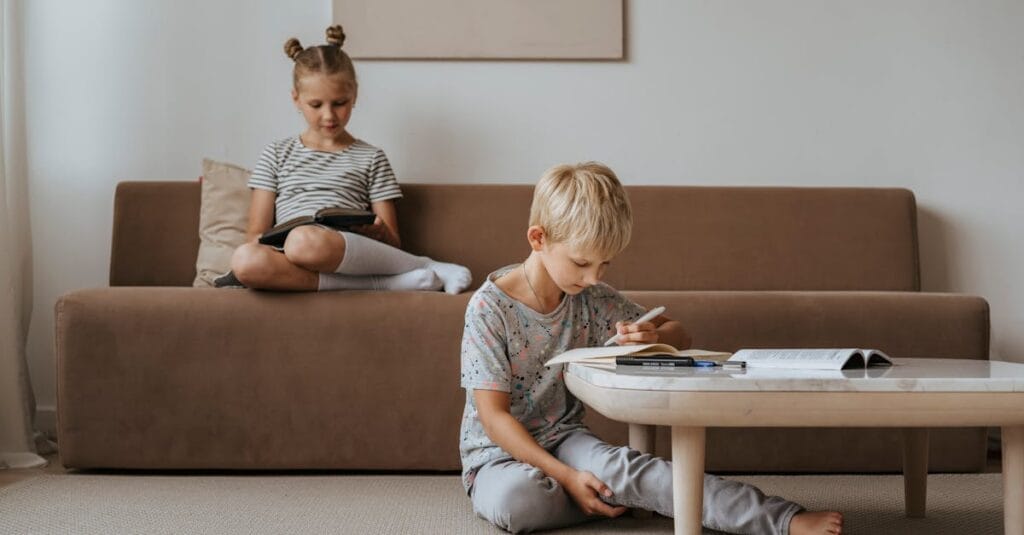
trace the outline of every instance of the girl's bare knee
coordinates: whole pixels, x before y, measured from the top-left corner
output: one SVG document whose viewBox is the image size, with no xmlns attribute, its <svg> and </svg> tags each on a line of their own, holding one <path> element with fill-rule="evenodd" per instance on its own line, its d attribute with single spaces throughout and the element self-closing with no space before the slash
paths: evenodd
<svg viewBox="0 0 1024 535">
<path fill-rule="evenodd" d="M 244 284 L 248 286 L 252 286 L 258 283 L 261 279 L 262 275 L 268 271 L 269 256 L 264 247 L 254 244 L 248 243 L 242 245 L 233 253 L 231 261 L 231 269 L 237 279 Z"/>
<path fill-rule="evenodd" d="M 294 229 L 289 233 L 284 245 L 284 254 L 289 261 L 298 266 L 314 271 L 322 271 L 328 268 L 335 253 L 337 246 L 336 240 L 332 241 L 333 236 L 326 230 L 313 226 L 301 226 Z M 340 235 L 336 235 L 343 244 L 344 242 Z"/>
<path fill-rule="evenodd" d="M 315 231 L 313 227 L 305 226 L 294 228 L 288 235 L 284 245 L 284 254 L 291 263 L 304 267 L 316 262 L 319 258 L 318 250 L 322 241 Z"/>
</svg>

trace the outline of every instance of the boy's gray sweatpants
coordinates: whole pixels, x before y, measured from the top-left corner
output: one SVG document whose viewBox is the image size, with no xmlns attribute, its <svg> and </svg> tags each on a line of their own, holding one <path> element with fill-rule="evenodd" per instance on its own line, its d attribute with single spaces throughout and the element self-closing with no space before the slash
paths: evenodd
<svg viewBox="0 0 1024 535">
<path fill-rule="evenodd" d="M 477 514 L 505 530 L 517 533 L 568 526 L 599 518 L 586 515 L 556 481 L 530 465 L 506 458 L 488 462 L 477 472 L 471 491 L 472 503 Z M 610 504 L 655 511 L 670 518 L 673 514 L 671 462 L 625 447 L 616 447 L 605 443 L 586 430 L 578 430 L 571 433 L 550 452 L 562 462 L 577 470 L 591 472 L 613 491 L 613 496 L 605 500 Z M 789 523 L 793 515 L 804 510 L 799 505 L 775 496 L 766 497 L 757 487 L 705 474 L 704 481 L 702 522 L 705 527 L 730 533 L 749 534 L 788 534 Z"/>
</svg>

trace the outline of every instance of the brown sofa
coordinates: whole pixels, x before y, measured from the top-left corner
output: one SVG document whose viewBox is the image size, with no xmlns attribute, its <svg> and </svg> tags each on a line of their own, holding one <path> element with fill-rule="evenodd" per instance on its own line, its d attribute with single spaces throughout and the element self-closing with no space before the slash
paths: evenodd
<svg viewBox="0 0 1024 535">
<path fill-rule="evenodd" d="M 239 469 L 459 469 L 458 432 L 465 394 L 459 385 L 459 350 L 467 293 L 455 297 L 438 292 L 385 292 L 285 293 L 190 288 L 198 243 L 199 183 L 183 182 L 122 182 L 116 192 L 109 288 L 82 289 L 63 296 L 56 305 L 59 446 L 63 464 L 78 468 Z M 904 189 L 681 187 L 628 187 L 635 213 L 634 241 L 611 266 L 605 280 L 645 306 L 662 305 L 691 332 L 696 347 L 723 350 L 745 347 L 875 347 L 897 357 L 988 358 L 988 304 L 980 297 L 920 292 L 915 198 Z M 399 210 L 403 242 L 407 250 L 469 265 L 478 284 L 488 272 L 526 257 L 525 229 L 532 187 L 515 185 L 406 185 Z M 709 431 L 707 458 L 710 471 L 894 471 L 900 468 L 899 433 L 891 429 L 722 429 Z M 931 432 L 932 471 L 976 471 L 985 468 L 985 429 L 956 429 Z M 626 427 L 590 412 L 587 419 L 608 440 L 625 443 Z"/>
</svg>

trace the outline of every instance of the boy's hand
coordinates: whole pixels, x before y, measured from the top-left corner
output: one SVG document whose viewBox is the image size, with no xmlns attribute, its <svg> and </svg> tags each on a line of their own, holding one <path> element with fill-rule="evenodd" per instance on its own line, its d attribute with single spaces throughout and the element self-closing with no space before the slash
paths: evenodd
<svg viewBox="0 0 1024 535">
<path fill-rule="evenodd" d="M 620 322 L 616 323 L 617 334 L 620 335 L 618 341 L 618 345 L 630 345 L 656 343 L 659 338 L 656 328 L 653 322 L 634 323 Z"/>
<path fill-rule="evenodd" d="M 613 507 L 601 500 L 599 496 L 612 497 L 612 491 L 592 473 L 584 471 L 574 471 L 562 485 L 572 498 L 587 515 L 600 515 L 610 517 L 616 517 L 626 512 L 626 507 L 619 506 Z"/>
</svg>

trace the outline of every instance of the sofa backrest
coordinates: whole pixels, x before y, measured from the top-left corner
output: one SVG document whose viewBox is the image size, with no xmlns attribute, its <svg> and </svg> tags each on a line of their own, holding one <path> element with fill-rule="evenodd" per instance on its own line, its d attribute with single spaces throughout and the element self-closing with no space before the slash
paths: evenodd
<svg viewBox="0 0 1024 535">
<path fill-rule="evenodd" d="M 111 286 L 191 286 L 196 274 L 195 264 L 199 245 L 198 231 L 201 193 L 199 181 L 147 181 L 143 182 L 120 182 L 115 193 L 109 282 Z"/>
<path fill-rule="evenodd" d="M 919 291 L 916 203 L 910 190 L 891 188 L 713 187 L 675 186 L 631 186 L 626 188 L 634 210 L 634 230 L 631 245 L 611 263 L 605 281 L 622 290 L 841 290 Z M 467 265 L 474 274 L 476 286 L 493 269 L 523 260 L 529 251 L 525 236 L 532 191 L 531 185 L 403 184 L 404 198 L 397 203 L 403 247 L 412 252 Z M 199 183 L 183 182 L 123 182 L 116 191 L 110 285 L 191 285 L 198 246 Z"/>
</svg>

